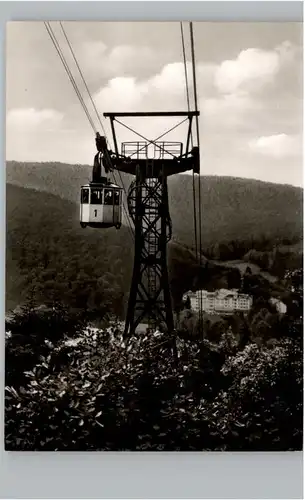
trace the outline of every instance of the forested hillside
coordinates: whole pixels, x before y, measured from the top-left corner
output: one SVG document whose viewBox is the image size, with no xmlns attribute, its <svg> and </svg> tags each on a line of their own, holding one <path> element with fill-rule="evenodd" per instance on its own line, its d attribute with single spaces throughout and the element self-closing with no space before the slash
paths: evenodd
<svg viewBox="0 0 305 500">
<path fill-rule="evenodd" d="M 80 229 L 78 204 L 46 192 L 7 184 L 6 279 L 6 311 L 18 305 L 27 305 L 7 317 L 6 325 L 6 415 L 5 450 L 83 451 L 87 450 L 186 451 L 218 450 L 237 451 L 269 451 L 300 450 L 302 446 L 302 332 L 303 284 L 302 269 L 286 273 L 283 280 L 271 284 L 259 274 L 245 273 L 242 290 L 254 297 L 253 307 L 248 317 L 237 314 L 227 319 L 219 318 L 214 323 L 208 315 L 203 316 L 202 333 L 198 316 L 191 311 L 183 311 L 177 324 L 178 364 L 174 363 L 171 338 L 166 333 L 132 337 L 127 349 L 118 323 L 104 316 L 107 312 L 123 319 L 128 297 L 133 263 L 133 241 L 127 228 L 102 230 Z M 168 246 L 169 271 L 174 307 L 178 310 L 182 292 L 192 288 L 240 287 L 240 270 L 213 263 L 203 256 L 203 266 L 199 268 L 192 249 L 177 242 L 180 232 L 182 241 L 188 218 L 182 216 L 177 200 L 174 239 Z M 297 223 L 293 226 L 292 212 L 283 201 L 282 216 L 273 217 L 278 224 L 283 220 L 283 225 L 272 233 L 271 214 L 286 189 L 282 187 L 265 220 L 260 212 L 261 226 L 266 231 L 265 238 L 260 238 L 258 223 L 255 244 L 267 247 L 275 244 L 278 233 L 290 227 L 293 240 L 297 238 Z M 234 241 L 227 243 L 222 218 L 213 234 L 219 251 L 245 251 L 248 240 L 237 240 L 241 234 L 236 226 Z M 268 301 L 273 292 L 287 304 L 287 314 L 280 316 Z M 251 250 L 248 259 L 268 268 L 265 252 Z M 291 261 L 277 259 L 276 255 L 268 255 L 274 264 L 278 262 L 281 272 Z M 91 323 L 108 325 L 97 330 L 84 327 Z M 193 236 L 191 224 L 186 234 Z M 45 303 L 47 308 L 31 307 Z"/>
<path fill-rule="evenodd" d="M 204 250 L 214 258 L 234 258 L 230 246 L 239 242 L 241 247 L 241 256 L 252 248 L 259 250 L 267 243 L 271 246 L 284 242 L 289 244 L 300 241 L 302 237 L 302 202 L 303 194 L 302 189 L 286 185 L 280 185 L 245 179 L 215 176 L 215 177 L 201 177 L 202 223 L 202 241 Z M 80 186 L 90 180 L 91 166 L 72 165 L 57 163 L 29 163 L 7 162 L 7 182 L 17 185 L 45 191 L 78 203 Z M 169 178 L 169 201 L 173 227 L 173 239 L 190 247 L 194 247 L 193 198 L 193 183 L 191 175 L 179 175 Z M 126 189 L 131 183 L 131 176 L 121 175 Z"/>
<path fill-rule="evenodd" d="M 206 251 L 214 250 L 215 258 L 221 258 L 219 246 L 233 242 L 248 242 L 248 247 L 256 246 L 263 238 L 274 244 L 284 239 L 290 242 L 299 240 L 302 236 L 302 190 L 291 186 L 280 185 L 245 179 L 225 177 L 201 177 L 202 219 L 202 237 L 203 245 Z M 170 180 L 170 203 L 174 234 L 178 235 L 180 241 L 190 244 L 190 229 L 193 223 L 193 188 L 191 176 L 181 177 L 175 177 Z M 198 188 L 196 179 L 196 189 L 198 201 Z"/>
<path fill-rule="evenodd" d="M 6 308 L 11 309 L 33 296 L 38 303 L 52 303 L 56 300 L 76 308 L 86 307 L 90 310 L 100 308 L 100 304 L 119 315 L 124 315 L 128 297 L 133 263 L 133 238 L 129 228 L 122 226 L 119 231 L 113 228 L 105 230 L 82 229 L 79 224 L 79 208 L 76 204 L 47 193 L 7 184 L 6 276 Z M 174 302 L 174 306 L 179 302 L 183 293 L 197 284 L 209 288 L 215 286 L 228 286 L 232 280 L 232 270 L 214 265 L 202 256 L 202 271 L 198 266 L 194 252 L 171 240 L 168 249 L 169 273 Z M 233 272 L 236 285 L 239 286 L 239 273 Z"/>
<path fill-rule="evenodd" d="M 79 201 L 80 186 L 87 183 L 91 178 L 92 167 L 88 165 L 71 165 L 58 162 L 35 163 L 8 161 L 6 164 L 6 179 L 7 183 L 48 192 L 70 201 L 75 202 Z"/>
<path fill-rule="evenodd" d="M 7 185 L 7 228 L 6 241 L 7 309 L 27 299 L 32 292 L 37 302 L 42 302 L 58 300 L 75 307 L 83 307 L 94 308 L 103 303 L 106 307 L 111 299 L 111 305 L 118 314 L 122 313 L 121 306 L 125 304 L 132 270 L 133 246 L 126 227 L 122 227 L 120 231 L 113 229 L 105 231 L 84 230 L 80 228 L 79 221 L 78 206 L 71 202 L 63 200 L 53 195 L 15 186 Z"/>
</svg>

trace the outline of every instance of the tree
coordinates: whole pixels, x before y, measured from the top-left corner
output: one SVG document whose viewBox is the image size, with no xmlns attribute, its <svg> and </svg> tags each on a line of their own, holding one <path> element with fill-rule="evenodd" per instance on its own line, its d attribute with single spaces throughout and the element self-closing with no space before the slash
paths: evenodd
<svg viewBox="0 0 305 500">
<path fill-rule="evenodd" d="M 213 419 L 215 430 L 221 437 L 224 449 L 229 450 L 258 451 L 270 451 L 297 450 L 302 449 L 302 356 L 296 343 L 286 338 L 269 347 L 261 347 L 251 343 L 235 356 L 228 358 L 222 369 L 224 375 L 230 377 L 231 385 L 225 390 L 221 391 L 212 406 L 214 414 L 217 414 L 217 420 Z"/>
<path fill-rule="evenodd" d="M 225 331 L 218 345 L 213 345 L 206 340 L 178 340 L 179 365 L 174 364 L 171 352 L 171 344 L 166 334 L 151 334 L 131 338 L 127 348 L 120 335 L 113 335 L 112 328 L 102 331 L 83 330 L 74 344 L 63 341 L 41 355 L 35 366 L 23 374 L 27 379 L 21 386 L 9 385 L 6 391 L 6 450 L 148 450 L 152 451 L 197 450 L 273 450 L 300 449 L 302 445 L 302 358 L 300 349 L 295 342 L 286 338 L 276 342 L 271 346 L 248 345 L 238 352 L 238 344 L 232 331 Z"/>
</svg>

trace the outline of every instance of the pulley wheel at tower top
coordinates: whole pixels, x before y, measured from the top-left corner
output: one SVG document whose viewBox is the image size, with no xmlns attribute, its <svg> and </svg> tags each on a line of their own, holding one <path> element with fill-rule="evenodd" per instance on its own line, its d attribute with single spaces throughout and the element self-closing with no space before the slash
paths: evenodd
<svg viewBox="0 0 305 500">
<path fill-rule="evenodd" d="M 160 191 L 156 189 L 156 185 L 150 185 L 146 182 L 137 185 L 135 179 L 129 187 L 127 199 L 129 213 L 134 223 L 136 219 L 136 210 L 137 194 L 141 193 L 141 201 L 142 201 L 140 209 L 144 212 L 139 215 L 145 216 L 149 210 L 153 209 L 157 210 L 161 206 L 162 200 L 161 196 Z M 168 205 L 168 201 L 167 199 L 166 216 L 166 231 L 167 241 L 170 241 L 172 236 L 172 225 L 169 213 Z"/>
</svg>

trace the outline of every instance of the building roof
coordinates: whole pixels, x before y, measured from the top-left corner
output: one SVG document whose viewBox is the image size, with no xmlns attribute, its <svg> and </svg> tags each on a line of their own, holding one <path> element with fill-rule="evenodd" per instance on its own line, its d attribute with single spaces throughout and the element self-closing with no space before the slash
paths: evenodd
<svg viewBox="0 0 305 500">
<path fill-rule="evenodd" d="M 245 294 L 241 294 L 235 289 L 230 290 L 228 289 L 219 289 L 212 292 L 209 292 L 205 290 L 199 290 L 195 293 L 191 292 L 190 296 L 195 296 L 199 298 L 200 294 L 204 297 L 213 297 L 221 299 L 229 298 L 233 297 L 234 298 L 240 298 L 249 299 L 250 297 L 249 295 Z"/>
<path fill-rule="evenodd" d="M 214 291 L 210 292 L 206 290 L 198 290 L 195 292 L 189 291 L 184 294 L 183 297 L 184 300 L 188 297 L 195 299 L 204 298 L 217 298 L 221 300 L 232 298 L 240 299 L 244 299 L 247 300 L 252 298 L 248 295 L 243 293 L 238 293 L 238 290 L 234 289 L 231 290 L 222 288 Z"/>
</svg>

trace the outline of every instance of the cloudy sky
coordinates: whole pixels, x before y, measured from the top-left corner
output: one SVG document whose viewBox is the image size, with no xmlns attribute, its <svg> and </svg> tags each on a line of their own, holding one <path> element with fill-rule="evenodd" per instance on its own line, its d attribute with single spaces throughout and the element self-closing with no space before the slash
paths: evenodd
<svg viewBox="0 0 305 500">
<path fill-rule="evenodd" d="M 302 23 L 194 23 L 200 118 L 201 173 L 205 175 L 228 175 L 302 186 Z M 57 161 L 82 164 L 91 164 L 95 151 L 94 133 L 42 22 L 12 22 L 7 24 L 7 122 L 6 155 L 8 160 L 31 161 Z M 180 28 L 179 23 L 139 23 L 65 22 L 64 26 L 99 112 L 120 111 L 164 111 L 187 110 Z M 177 121 L 171 119 L 155 120 L 145 119 L 124 120 L 145 136 L 154 139 Z M 51 25 L 66 56 L 71 70 L 88 105 L 89 100 L 58 23 Z M 137 140 L 137 137 L 118 125 L 118 137 L 120 141 Z M 168 136 L 168 140 L 186 140 L 183 126 Z M 189 27 L 184 23 L 187 57 L 190 62 Z M 107 119 L 104 124 L 108 135 L 109 130 Z"/>
</svg>

